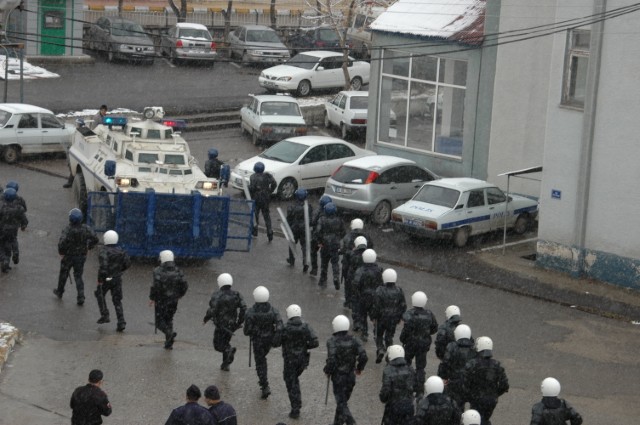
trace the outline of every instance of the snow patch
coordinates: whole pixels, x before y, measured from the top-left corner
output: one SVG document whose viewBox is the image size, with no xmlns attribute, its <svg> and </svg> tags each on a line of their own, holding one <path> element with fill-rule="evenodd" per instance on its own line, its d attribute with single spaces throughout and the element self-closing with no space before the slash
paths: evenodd
<svg viewBox="0 0 640 425">
<path fill-rule="evenodd" d="M 0 55 L 0 79 L 5 80 L 5 72 L 7 72 L 7 80 L 20 80 L 20 59 L 9 57 L 8 63 L 6 55 Z M 56 78 L 60 77 L 60 75 L 49 71 L 41 67 L 35 66 L 24 60 L 23 63 L 23 79 L 33 79 Z"/>
</svg>

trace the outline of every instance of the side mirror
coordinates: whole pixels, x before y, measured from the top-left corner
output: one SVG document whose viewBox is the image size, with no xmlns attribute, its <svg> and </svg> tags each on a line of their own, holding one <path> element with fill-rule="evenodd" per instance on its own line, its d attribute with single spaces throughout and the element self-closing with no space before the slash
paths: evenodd
<svg viewBox="0 0 640 425">
<path fill-rule="evenodd" d="M 115 176 L 116 172 L 116 162 L 113 160 L 106 160 L 104 166 L 104 172 L 107 177 L 112 178 Z"/>
<path fill-rule="evenodd" d="M 510 196 L 508 196 L 507 202 L 509 202 L 513 201 L 513 198 Z"/>
<path fill-rule="evenodd" d="M 321 71 L 326 69 L 322 66 L 318 66 L 316 69 L 316 71 Z"/>
<path fill-rule="evenodd" d="M 462 204 L 458 204 L 454 209 L 456 210 L 461 209 L 463 209 L 464 205 Z"/>
</svg>

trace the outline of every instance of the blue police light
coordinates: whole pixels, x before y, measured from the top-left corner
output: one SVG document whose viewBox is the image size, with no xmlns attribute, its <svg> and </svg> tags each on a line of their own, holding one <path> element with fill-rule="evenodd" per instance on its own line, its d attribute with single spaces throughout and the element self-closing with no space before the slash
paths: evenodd
<svg viewBox="0 0 640 425">
<path fill-rule="evenodd" d="M 127 122 L 127 118 L 126 117 L 118 116 L 108 116 L 103 118 L 103 124 L 111 127 L 112 126 L 122 126 L 122 127 L 126 126 Z"/>
<path fill-rule="evenodd" d="M 185 120 L 178 120 L 164 119 L 161 121 L 163 125 L 170 127 L 171 127 L 175 130 L 181 131 L 182 130 L 186 130 L 187 125 Z"/>
</svg>

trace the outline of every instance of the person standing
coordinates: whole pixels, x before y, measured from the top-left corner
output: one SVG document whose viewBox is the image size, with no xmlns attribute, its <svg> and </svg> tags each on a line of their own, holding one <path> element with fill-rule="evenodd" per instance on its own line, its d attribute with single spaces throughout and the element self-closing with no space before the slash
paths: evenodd
<svg viewBox="0 0 640 425">
<path fill-rule="evenodd" d="M 103 104 L 98 111 L 93 117 L 93 119 L 91 125 L 91 130 L 95 129 L 98 125 L 104 124 L 104 119 L 107 115 L 108 109 L 107 105 Z"/>
<path fill-rule="evenodd" d="M 377 255 L 373 249 L 366 249 L 362 254 L 362 265 L 354 272 L 353 284 L 354 294 L 357 299 L 356 308 L 357 323 L 354 325 L 361 333 L 363 341 L 367 341 L 368 337 L 368 317 L 373 319 L 371 315 L 375 297 L 376 289 L 383 284 L 382 275 L 383 269 L 376 263 Z"/>
<path fill-rule="evenodd" d="M 236 349 L 230 345 L 230 341 L 235 331 L 243 326 L 247 307 L 244 300 L 240 293 L 232 289 L 233 279 L 229 273 L 223 273 L 218 276 L 217 282 L 219 290 L 212 294 L 208 309 L 203 320 L 203 326 L 211 319 L 215 327 L 213 338 L 213 345 L 215 350 L 223 354 L 223 360 L 220 368 L 224 371 L 229 371 L 229 365 L 233 362 Z"/>
<path fill-rule="evenodd" d="M 283 375 L 287 390 L 291 406 L 289 417 L 296 419 L 300 416 L 301 403 L 301 394 L 299 381 L 299 377 L 308 366 L 310 355 L 309 350 L 318 347 L 319 343 L 314 331 L 308 324 L 302 321 L 301 316 L 301 309 L 297 304 L 292 304 L 286 310 L 287 317 L 288 321 L 284 326 L 281 339 L 282 345 L 282 353 L 284 361 Z"/>
<path fill-rule="evenodd" d="M 342 238 L 340 246 L 341 260 L 341 279 L 344 284 L 345 294 L 345 307 L 350 307 L 352 295 L 351 290 L 351 283 L 349 280 L 349 276 L 350 264 L 354 254 L 354 250 L 358 247 L 355 244 L 355 240 L 359 237 L 364 237 L 366 240 L 369 248 L 373 248 L 373 243 L 368 235 L 363 231 L 364 223 L 360 218 L 354 218 L 350 224 L 350 232 L 348 233 Z"/>
<path fill-rule="evenodd" d="M 548 377 L 543 380 L 541 384 L 542 400 L 532 406 L 532 416 L 530 425 L 548 425 L 567 424 L 567 420 L 572 425 L 581 425 L 583 422 L 581 415 L 564 399 L 558 397 L 561 390 L 561 386 L 558 380 L 552 377 Z"/>
<path fill-rule="evenodd" d="M 207 387 L 204 392 L 205 402 L 208 407 L 209 412 L 213 418 L 215 425 L 237 425 L 237 414 L 232 405 L 221 400 L 220 394 L 218 388 L 214 385 Z"/>
<path fill-rule="evenodd" d="M 303 273 L 306 273 L 309 267 L 306 257 L 306 227 L 311 224 L 305 222 L 305 200 L 307 199 L 308 193 L 306 189 L 298 188 L 294 194 L 296 200 L 293 205 L 288 206 L 286 219 L 292 231 L 294 239 L 294 243 L 300 243 L 301 247 L 303 268 Z M 292 268 L 295 264 L 295 257 L 290 247 L 289 246 L 287 262 Z M 310 220 L 312 213 L 312 207 L 307 203 L 309 210 L 307 216 Z"/>
<path fill-rule="evenodd" d="M 261 162 L 257 162 L 254 166 L 254 174 L 250 175 L 249 190 L 250 196 L 255 202 L 255 217 L 256 221 L 253 233 L 254 237 L 258 235 L 259 216 L 261 212 L 264 219 L 269 242 L 273 241 L 273 233 L 269 207 L 272 193 L 276 190 L 277 184 L 271 173 L 265 173 L 265 165 Z"/>
<path fill-rule="evenodd" d="M 192 425 L 215 425 L 214 419 L 208 410 L 197 403 L 201 396 L 201 391 L 197 386 L 192 384 L 186 391 L 186 404 L 175 409 L 171 413 L 165 425 L 183 425 L 187 424 Z"/>
<path fill-rule="evenodd" d="M 70 407 L 72 411 L 71 425 L 98 425 L 103 423 L 102 416 L 109 416 L 112 412 L 112 408 L 106 393 L 102 390 L 103 380 L 103 372 L 97 369 L 93 369 L 89 374 L 88 383 L 75 389 L 70 400 Z"/>
<path fill-rule="evenodd" d="M 417 388 L 417 383 L 414 369 L 405 361 L 405 352 L 402 346 L 398 345 L 390 345 L 387 354 L 388 363 L 385 367 L 383 372 L 382 385 L 379 396 L 381 402 L 386 404 L 382 421 L 383 425 L 406 425 L 414 415 L 414 394 Z"/>
<path fill-rule="evenodd" d="M 435 352 L 438 359 L 443 360 L 448 344 L 455 341 L 454 330 L 461 322 L 461 315 L 459 307 L 454 305 L 449 305 L 445 311 L 445 322 L 439 326 L 435 341 Z"/>
<path fill-rule="evenodd" d="M 317 223 L 319 222 L 320 218 L 324 216 L 324 208 L 327 204 L 331 202 L 331 198 L 327 195 L 322 195 L 319 200 L 319 204 L 318 208 L 315 213 L 312 217 L 310 225 L 311 229 L 311 241 L 310 245 L 311 251 L 311 267 L 310 276 L 316 276 L 318 271 L 318 252 L 320 248 L 319 245 L 319 236 L 316 232 Z"/>
<path fill-rule="evenodd" d="M 116 330 L 120 332 L 124 331 L 126 324 L 124 317 L 122 302 L 123 295 L 122 288 L 122 273 L 129 268 L 131 264 L 130 256 L 121 248 L 117 246 L 119 237 L 117 232 L 109 230 L 103 234 L 104 245 L 99 254 L 99 258 L 98 285 L 95 292 L 101 315 L 97 322 L 99 324 L 110 323 L 110 316 L 105 297 L 110 290 L 117 318 L 117 326 Z"/>
<path fill-rule="evenodd" d="M 327 358 L 323 371 L 330 378 L 333 385 L 333 391 L 336 402 L 336 408 L 333 425 L 341 425 L 346 424 L 351 425 L 356 423 L 348 407 L 349 400 L 356 382 L 356 377 L 362 373 L 368 361 L 367 355 L 360 341 L 355 337 L 348 334 L 350 324 L 348 318 L 343 315 L 337 315 L 332 322 L 333 335 L 327 340 Z"/>
<path fill-rule="evenodd" d="M 467 399 L 464 390 L 464 374 L 466 363 L 475 357 L 474 342 L 471 336 L 471 329 L 466 324 L 460 324 L 455 329 L 454 334 L 456 341 L 452 342 L 448 345 L 443 359 L 438 368 L 438 375 L 447 382 L 446 392 L 458 405 L 461 411 Z"/>
<path fill-rule="evenodd" d="M 19 188 L 19 184 L 15 181 L 9 181 L 6 185 L 7 188 L 11 188 L 15 190 L 16 194 L 15 202 L 19 204 L 23 208 L 25 213 L 27 212 L 27 207 L 26 202 L 23 197 L 18 194 Z M 16 236 L 12 243 L 11 250 L 12 256 L 12 260 L 14 264 L 19 264 L 19 244 L 18 239 L 16 233 Z"/>
<path fill-rule="evenodd" d="M 77 207 L 69 211 L 69 225 L 63 231 L 58 243 L 58 252 L 61 256 L 60 270 L 58 280 L 58 287 L 52 291 L 60 300 L 63 296 L 64 288 L 72 267 L 77 291 L 77 304 L 82 306 L 85 300 L 84 291 L 83 272 L 88 250 L 92 250 L 99 241 L 93 229 L 87 225 L 82 223 L 83 219 L 83 214 Z"/>
<path fill-rule="evenodd" d="M 160 329 L 165 335 L 165 340 L 164 349 L 171 350 L 177 333 L 173 330 L 173 318 L 177 310 L 178 300 L 184 296 L 188 289 L 188 284 L 182 271 L 175 265 L 173 252 L 169 250 L 160 251 L 159 259 L 161 264 L 153 270 L 153 281 L 150 292 L 149 299 L 150 299 L 149 306 L 155 306 L 155 322 L 157 329 Z"/>
<path fill-rule="evenodd" d="M 356 309 L 358 304 L 357 294 L 354 288 L 353 280 L 356 271 L 363 263 L 362 255 L 367 248 L 368 242 L 364 236 L 359 236 L 354 240 L 351 252 L 349 256 L 347 272 L 343 272 L 343 277 L 345 292 L 345 301 L 342 306 L 352 310 L 352 315 L 355 324 L 354 331 L 360 331 L 356 326 L 360 323 L 355 321 L 356 315 Z"/>
<path fill-rule="evenodd" d="M 334 203 L 329 203 L 324 207 L 325 215 L 318 220 L 316 232 L 319 238 L 321 261 L 321 271 L 318 285 L 322 288 L 325 288 L 327 284 L 329 262 L 331 262 L 332 268 L 333 283 L 336 290 L 340 290 L 340 273 L 339 262 L 340 242 L 345 234 L 345 229 L 344 224 L 341 218 L 337 216 L 337 209 Z"/>
<path fill-rule="evenodd" d="M 205 162 L 205 166 L 204 171 L 205 175 L 209 178 L 214 178 L 220 180 L 221 168 L 224 163 L 218 159 L 218 150 L 214 148 L 210 148 L 208 151 L 208 158 Z"/>
<path fill-rule="evenodd" d="M 17 194 L 14 188 L 6 188 L 3 192 L 3 197 L 4 201 L 0 206 L 0 268 L 3 274 L 11 270 L 10 263 L 12 250 L 17 243 L 17 237 L 18 229 L 25 230 L 28 225 L 28 220 L 26 216 L 24 208 L 16 200 Z M 13 262 L 17 264 L 17 258 L 14 256 Z"/>
<path fill-rule="evenodd" d="M 396 328 L 406 310 L 406 301 L 402 289 L 396 286 L 397 274 L 395 270 L 388 268 L 382 274 L 383 286 L 379 286 L 376 290 L 374 303 L 372 311 L 372 316 L 375 320 L 376 324 L 376 338 L 377 354 L 376 363 L 380 363 L 384 357 L 388 347 L 392 346 Z"/>
<path fill-rule="evenodd" d="M 461 413 L 456 403 L 447 396 L 443 394 L 444 388 L 444 382 L 439 376 L 431 376 L 426 381 L 424 385 L 424 389 L 426 396 L 418 401 L 416 415 L 411 425 L 460 425 L 461 419 Z"/>
<path fill-rule="evenodd" d="M 253 295 L 255 304 L 248 310 L 245 322 L 244 330 L 244 334 L 250 337 L 253 347 L 253 351 L 257 373 L 261 390 L 261 398 L 266 400 L 271 393 L 268 380 L 268 373 L 266 357 L 272 347 L 279 347 L 281 344 L 281 334 L 283 326 L 279 312 L 268 302 L 269 298 L 269 292 L 267 288 L 263 286 L 259 286 L 253 291 Z"/>
</svg>

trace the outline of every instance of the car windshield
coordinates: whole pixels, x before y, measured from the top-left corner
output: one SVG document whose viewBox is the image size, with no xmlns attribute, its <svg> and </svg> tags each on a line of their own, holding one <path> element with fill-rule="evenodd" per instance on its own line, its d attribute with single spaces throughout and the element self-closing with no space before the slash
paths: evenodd
<svg viewBox="0 0 640 425">
<path fill-rule="evenodd" d="M 301 113 L 298 104 L 290 102 L 263 102 L 261 108 L 260 115 L 272 115 L 295 116 L 301 116 Z"/>
<path fill-rule="evenodd" d="M 363 184 L 366 180 L 369 174 L 369 170 L 348 166 L 341 166 L 330 178 L 340 183 L 355 184 Z"/>
<path fill-rule="evenodd" d="M 450 208 L 454 208 L 460 196 L 460 192 L 456 190 L 429 184 L 422 187 L 415 195 L 412 200 L 446 207 Z"/>
<path fill-rule="evenodd" d="M 180 30 L 179 35 L 182 38 L 196 38 L 208 40 L 212 40 L 211 36 L 208 31 L 192 28 L 184 28 Z"/>
<path fill-rule="evenodd" d="M 271 30 L 254 30 L 247 32 L 246 41 L 249 42 L 257 42 L 276 43 L 280 42 L 280 41 L 275 31 Z"/>
<path fill-rule="evenodd" d="M 287 163 L 292 163 L 298 159 L 310 146 L 286 140 L 282 141 L 277 143 L 263 153 L 259 155 L 259 157 Z"/>
<path fill-rule="evenodd" d="M 320 29 L 322 30 L 318 30 L 318 36 L 319 40 L 323 41 L 332 42 L 339 41 L 338 35 L 336 33 L 333 29 Z"/>
<path fill-rule="evenodd" d="M 122 22 L 115 22 L 112 27 L 112 34 L 116 36 L 124 36 L 143 37 L 147 35 L 144 30 L 140 25 L 136 23 Z"/>
<path fill-rule="evenodd" d="M 4 127 L 4 125 L 6 125 L 10 118 L 11 118 L 12 114 L 6 111 L 2 110 L 0 110 L 0 127 Z"/>
<path fill-rule="evenodd" d="M 291 58 L 288 62 L 287 60 L 287 64 L 292 66 L 310 70 L 314 67 L 319 60 L 317 57 L 304 54 L 299 54 Z"/>
<path fill-rule="evenodd" d="M 368 107 L 368 96 L 352 96 L 351 98 L 350 109 L 362 109 L 366 110 Z"/>
</svg>

